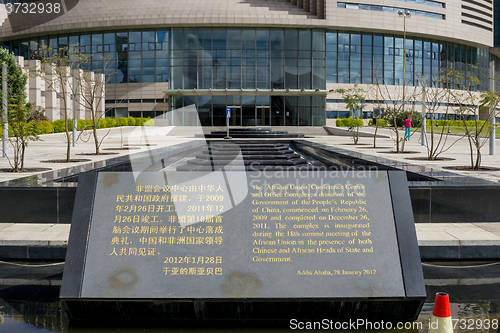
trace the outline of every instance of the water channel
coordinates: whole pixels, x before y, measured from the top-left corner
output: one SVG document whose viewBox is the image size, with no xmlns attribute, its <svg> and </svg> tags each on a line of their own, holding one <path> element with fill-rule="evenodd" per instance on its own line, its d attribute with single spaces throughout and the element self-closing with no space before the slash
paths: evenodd
<svg viewBox="0 0 500 333">
<path fill-rule="evenodd" d="M 165 323 L 163 327 L 75 327 L 70 321 L 59 298 L 59 293 L 64 263 L 60 262 L 47 263 L 33 262 L 0 262 L 0 332 L 31 333 L 53 332 L 58 333 L 107 333 L 124 332 L 133 333 L 146 332 L 150 333 L 161 332 L 198 332 L 202 331 L 223 332 L 276 332 L 288 330 L 292 327 L 299 327 L 299 323 L 290 324 L 290 322 L 277 323 L 271 327 L 267 325 L 248 328 L 245 324 L 235 327 L 206 326 L 188 327 L 184 324 Z M 422 262 L 427 294 L 427 299 L 417 321 L 407 324 L 407 329 L 392 329 L 394 331 L 422 333 L 427 332 L 433 306 L 434 296 L 437 292 L 447 292 L 450 296 L 452 317 L 455 321 L 455 332 L 472 332 L 499 333 L 498 324 L 500 313 L 500 262 L 478 262 L 450 261 L 448 262 Z M 374 326 L 372 330 L 363 329 L 359 332 L 379 332 L 388 331 L 378 329 Z M 322 322 L 325 318 L 317 318 Z"/>
</svg>

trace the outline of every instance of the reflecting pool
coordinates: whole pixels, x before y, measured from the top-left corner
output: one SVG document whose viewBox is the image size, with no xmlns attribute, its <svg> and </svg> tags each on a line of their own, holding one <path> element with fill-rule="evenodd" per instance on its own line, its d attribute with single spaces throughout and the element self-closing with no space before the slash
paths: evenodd
<svg viewBox="0 0 500 333">
<path fill-rule="evenodd" d="M 257 328 L 233 327 L 201 328 L 170 325 L 162 327 L 105 327 L 75 327 L 69 321 L 62 304 L 58 298 L 64 263 L 0 262 L 0 332 L 31 333 L 53 332 L 60 333 L 113 333 L 118 332 L 133 333 L 180 332 L 187 333 L 204 331 L 211 332 L 246 332 L 267 331 L 272 332 L 287 331 L 292 327 L 288 321 L 270 328 L 262 327 Z M 406 329 L 395 329 L 391 331 L 422 333 L 427 332 L 433 306 L 434 296 L 437 292 L 447 292 L 450 296 L 452 317 L 455 325 L 455 332 L 474 332 L 499 333 L 498 324 L 500 313 L 500 262 L 428 262 L 422 263 L 428 298 L 417 321 L 413 323 L 408 323 Z M 383 332 L 387 330 L 373 329 L 374 330 L 359 330 L 367 332 Z"/>
</svg>

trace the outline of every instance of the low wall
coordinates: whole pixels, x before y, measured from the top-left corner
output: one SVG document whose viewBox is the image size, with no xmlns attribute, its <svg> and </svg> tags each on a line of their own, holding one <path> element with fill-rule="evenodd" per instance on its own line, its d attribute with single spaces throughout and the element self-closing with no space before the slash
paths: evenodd
<svg viewBox="0 0 500 333">
<path fill-rule="evenodd" d="M 345 127 L 334 127 L 325 125 L 324 127 L 326 131 L 327 131 L 329 135 L 340 136 L 351 136 L 351 132 Z M 364 132 L 360 129 L 359 136 L 360 137 L 368 137 L 373 138 L 374 134 L 370 133 Z M 377 134 L 377 138 L 390 138 L 390 136 L 385 135 Z"/>
</svg>

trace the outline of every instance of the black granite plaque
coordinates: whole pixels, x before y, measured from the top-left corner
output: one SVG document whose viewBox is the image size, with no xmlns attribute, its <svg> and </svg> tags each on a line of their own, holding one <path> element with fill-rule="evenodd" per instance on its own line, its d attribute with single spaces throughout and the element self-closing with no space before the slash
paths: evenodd
<svg viewBox="0 0 500 333">
<path fill-rule="evenodd" d="M 128 307 L 144 316 L 137 308 L 155 308 L 149 312 L 151 319 L 172 320 L 288 320 L 295 317 L 366 318 L 383 318 L 387 320 L 411 320 L 417 317 L 425 295 L 407 185 L 403 182 L 404 172 L 216 172 L 207 173 L 143 173 L 137 176 L 132 173 L 99 173 L 94 193 L 80 194 L 80 199 L 94 197 L 92 214 L 82 219 L 74 215 L 61 295 L 67 302 L 74 318 L 89 316 L 88 309 L 95 307 L 99 309 L 98 318 L 106 308 L 119 318 L 126 317 L 118 308 L 108 309 L 119 300 L 122 311 Z M 89 231 L 83 251 L 81 242 L 73 247 L 74 231 L 78 228 Z M 77 270 L 82 278 L 65 278 Z M 404 259 L 398 242 L 404 242 Z M 308 310 L 303 309 L 309 301 L 312 305 Z M 75 208 L 79 208 L 78 193 Z"/>
</svg>

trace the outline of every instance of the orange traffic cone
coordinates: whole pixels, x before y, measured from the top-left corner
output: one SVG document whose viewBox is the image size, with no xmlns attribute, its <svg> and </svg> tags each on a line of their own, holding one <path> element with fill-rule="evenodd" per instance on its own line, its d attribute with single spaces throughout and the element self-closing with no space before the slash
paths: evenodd
<svg viewBox="0 0 500 333">
<path fill-rule="evenodd" d="M 436 295 L 434 307 L 432 316 L 431 320 L 429 324 L 429 333 L 453 333 L 453 323 L 452 321 L 448 294 L 439 291 Z"/>
</svg>

